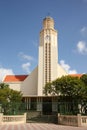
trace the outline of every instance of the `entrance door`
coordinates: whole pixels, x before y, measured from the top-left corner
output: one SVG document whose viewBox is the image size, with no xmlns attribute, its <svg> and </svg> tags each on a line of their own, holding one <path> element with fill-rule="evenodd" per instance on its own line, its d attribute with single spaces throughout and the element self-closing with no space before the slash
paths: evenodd
<svg viewBox="0 0 87 130">
<path fill-rule="evenodd" d="M 51 115 L 52 113 L 52 98 L 48 97 L 44 97 L 43 100 L 43 107 L 42 111 L 43 109 L 43 114 L 46 115 Z"/>
</svg>

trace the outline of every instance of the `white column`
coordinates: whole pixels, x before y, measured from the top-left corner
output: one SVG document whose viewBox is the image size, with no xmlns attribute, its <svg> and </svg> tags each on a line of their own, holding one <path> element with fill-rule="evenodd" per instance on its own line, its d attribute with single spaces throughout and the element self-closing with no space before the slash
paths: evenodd
<svg viewBox="0 0 87 130">
<path fill-rule="evenodd" d="M 29 97 L 28 101 L 28 105 L 30 111 L 31 105 L 31 99 Z"/>
<path fill-rule="evenodd" d="M 3 113 L 0 113 L 0 124 L 4 123 L 3 122 Z"/>
</svg>

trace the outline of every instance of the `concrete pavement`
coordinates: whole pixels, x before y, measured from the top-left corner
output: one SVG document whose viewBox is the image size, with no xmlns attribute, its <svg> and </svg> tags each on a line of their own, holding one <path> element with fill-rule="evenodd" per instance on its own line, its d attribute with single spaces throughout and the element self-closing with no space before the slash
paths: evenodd
<svg viewBox="0 0 87 130">
<path fill-rule="evenodd" d="M 27 124 L 23 124 L 9 125 L 10 124 L 4 125 L 0 125 L 0 130 L 87 130 L 87 127 L 78 127 L 66 126 L 53 124 L 43 123 L 25 123 Z"/>
</svg>

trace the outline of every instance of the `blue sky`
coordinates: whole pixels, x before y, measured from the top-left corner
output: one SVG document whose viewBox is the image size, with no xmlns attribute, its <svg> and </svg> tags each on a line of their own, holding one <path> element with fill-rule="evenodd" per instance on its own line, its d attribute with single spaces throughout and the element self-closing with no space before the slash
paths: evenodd
<svg viewBox="0 0 87 130">
<path fill-rule="evenodd" d="M 48 16 L 48 13 L 54 19 L 55 23 L 55 28 L 58 32 L 58 39 L 59 49 L 58 47 L 59 56 L 58 60 L 61 65 L 69 72 L 67 73 L 87 73 L 87 0 L 0 0 L 0 80 L 7 74 L 28 74 L 37 66 L 38 62 L 38 55 L 39 37 L 39 33 L 42 28 L 42 22 L 44 17 Z"/>
</svg>

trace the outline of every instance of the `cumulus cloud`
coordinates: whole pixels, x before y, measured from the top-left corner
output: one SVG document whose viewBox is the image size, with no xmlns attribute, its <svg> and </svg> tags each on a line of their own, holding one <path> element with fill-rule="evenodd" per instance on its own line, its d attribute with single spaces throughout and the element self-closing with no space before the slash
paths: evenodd
<svg viewBox="0 0 87 130">
<path fill-rule="evenodd" d="M 87 43 L 84 41 L 79 41 L 77 44 L 77 51 L 82 54 L 87 54 Z"/>
<path fill-rule="evenodd" d="M 19 55 L 21 59 L 30 61 L 33 60 L 35 59 L 31 56 L 27 55 L 22 52 L 20 52 Z"/>
<path fill-rule="evenodd" d="M 60 65 L 68 72 L 66 73 L 72 74 L 76 74 L 78 72 L 74 69 L 71 69 L 70 65 L 66 64 L 64 60 L 60 60 Z"/>
<path fill-rule="evenodd" d="M 80 31 L 83 36 L 87 36 L 87 27 L 83 26 L 85 27 L 82 27 Z"/>
<path fill-rule="evenodd" d="M 13 70 L 11 69 L 9 69 L 1 67 L 0 70 L 0 83 L 6 75 L 14 75 Z"/>
<path fill-rule="evenodd" d="M 28 62 L 23 64 L 22 63 L 22 68 L 25 72 L 29 74 L 30 72 L 30 68 L 31 64 Z"/>
<path fill-rule="evenodd" d="M 31 72 L 30 69 L 32 61 L 36 61 L 35 60 L 32 56 L 25 54 L 22 52 L 20 52 L 18 56 L 24 61 L 22 62 L 27 61 L 27 63 L 22 63 L 21 68 L 22 66 L 23 71 L 24 71 L 29 74 Z"/>
</svg>

